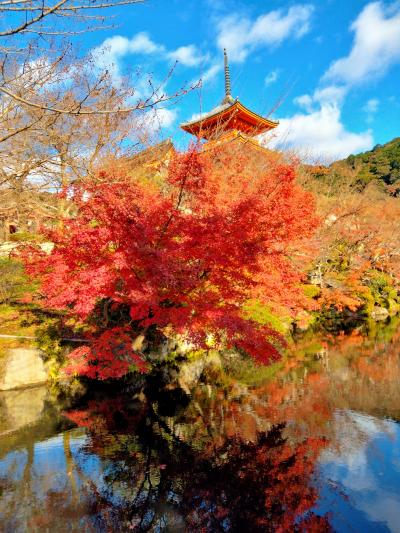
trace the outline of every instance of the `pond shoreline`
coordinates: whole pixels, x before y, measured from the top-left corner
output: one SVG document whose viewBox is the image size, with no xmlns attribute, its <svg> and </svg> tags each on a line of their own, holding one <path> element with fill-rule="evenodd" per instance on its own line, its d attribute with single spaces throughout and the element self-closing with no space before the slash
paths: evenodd
<svg viewBox="0 0 400 533">
<path fill-rule="evenodd" d="M 77 338 L 70 334 L 66 338 L 60 339 L 57 323 L 57 315 L 45 313 L 31 305 L 3 306 L 7 313 L 0 312 L 0 360 L 4 361 L 5 353 L 12 353 L 12 350 L 25 349 L 32 353 L 35 349 L 38 358 L 44 357 L 48 379 L 57 386 L 61 383 L 60 395 L 75 398 L 84 394 L 88 386 L 97 388 L 96 382 L 85 379 L 81 380 L 74 379 L 71 385 L 63 376 L 60 382 L 60 372 L 66 355 L 74 346 L 88 342 L 83 338 Z M 355 332 L 362 336 L 374 335 L 381 330 L 391 331 L 395 329 L 400 322 L 399 316 L 388 317 L 383 321 L 376 321 L 353 315 L 344 317 L 341 321 L 327 324 L 323 327 L 314 325 L 302 330 L 297 329 L 287 336 L 289 347 L 311 339 L 315 340 L 344 334 L 349 335 Z M 190 352 L 186 348 L 178 358 L 168 356 L 164 361 L 160 360 L 162 367 L 174 369 L 178 361 L 182 364 L 189 359 Z M 27 387 L 47 381 L 43 374 L 43 370 L 38 363 L 38 372 L 41 378 L 36 381 L 28 380 L 25 385 L 18 382 L 14 388 Z M 3 333 L 6 327 L 11 334 Z M 32 334 L 26 336 L 25 331 Z M 83 387 L 79 386 L 79 382 L 83 383 Z M 3 356 L 1 356 L 2 345 L 3 347 Z"/>
<path fill-rule="evenodd" d="M 390 531 L 397 532 L 390 514 L 382 510 L 388 497 L 400 502 L 400 478 L 395 467 L 400 435 L 400 342 L 400 327 L 390 329 L 381 327 L 369 339 L 355 333 L 322 340 L 310 335 L 299 340 L 289 355 L 280 363 L 269 368 L 270 375 L 260 376 L 260 369 L 250 361 L 236 357 L 209 360 L 210 364 L 186 372 L 186 383 L 181 382 L 178 373 L 164 367 L 134 383 L 106 383 L 87 388 L 86 394 L 73 402 L 64 401 L 47 387 L 0 393 L 0 410 L 3 414 L 0 435 L 0 482 L 3 492 L 0 523 L 4 531 L 44 530 L 61 531 L 68 516 L 68 527 L 111 532 L 124 530 L 149 531 L 245 531 L 250 522 L 254 532 L 292 531 L 296 523 L 314 531 Z M 356 457 L 360 458 L 374 484 L 365 489 Z"/>
</svg>

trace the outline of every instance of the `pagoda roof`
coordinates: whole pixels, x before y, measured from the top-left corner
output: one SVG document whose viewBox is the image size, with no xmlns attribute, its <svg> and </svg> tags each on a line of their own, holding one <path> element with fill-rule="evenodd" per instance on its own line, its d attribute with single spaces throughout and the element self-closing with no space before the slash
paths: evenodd
<svg viewBox="0 0 400 533">
<path fill-rule="evenodd" d="M 159 143 L 148 147 L 135 154 L 128 159 L 132 167 L 141 166 L 146 167 L 144 166 L 150 167 L 168 158 L 169 154 L 174 151 L 174 147 L 171 139 L 165 139 Z"/>
<path fill-rule="evenodd" d="M 279 123 L 263 117 L 252 111 L 245 106 L 237 99 L 230 98 L 227 102 L 226 100 L 220 105 L 212 109 L 210 112 L 203 114 L 188 122 L 181 124 L 182 129 L 198 137 L 208 139 L 217 137 L 219 134 L 228 130 L 237 130 L 249 135 L 255 136 L 272 129 L 276 127 Z"/>
<path fill-rule="evenodd" d="M 182 129 L 200 138 L 211 140 L 221 137 L 227 132 L 240 132 L 248 136 L 255 136 L 272 129 L 276 127 L 279 123 L 263 117 L 252 111 L 242 104 L 239 100 L 232 97 L 231 90 L 231 84 L 227 53 L 226 49 L 224 49 L 225 92 L 225 96 L 220 105 L 212 109 L 210 112 L 200 115 L 188 122 L 181 124 Z"/>
</svg>

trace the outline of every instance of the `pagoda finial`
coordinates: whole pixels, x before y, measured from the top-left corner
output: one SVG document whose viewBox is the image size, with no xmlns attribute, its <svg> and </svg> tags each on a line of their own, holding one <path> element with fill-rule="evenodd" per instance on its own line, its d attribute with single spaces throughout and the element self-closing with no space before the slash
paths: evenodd
<svg viewBox="0 0 400 533">
<path fill-rule="evenodd" d="M 225 47 L 224 49 L 224 60 L 225 82 L 225 96 L 222 102 L 223 104 L 228 103 L 232 103 L 235 101 L 234 100 L 231 94 L 231 84 L 229 67 L 228 60 L 227 51 Z"/>
</svg>

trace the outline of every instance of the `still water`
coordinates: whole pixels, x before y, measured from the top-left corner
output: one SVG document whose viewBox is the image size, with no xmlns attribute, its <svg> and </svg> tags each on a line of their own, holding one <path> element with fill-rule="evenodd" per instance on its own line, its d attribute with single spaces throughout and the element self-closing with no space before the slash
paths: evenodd
<svg viewBox="0 0 400 533">
<path fill-rule="evenodd" d="M 355 333 L 335 339 L 304 339 L 281 364 L 267 370 L 256 369 L 235 359 L 225 360 L 223 369 L 215 365 L 201 372 L 195 369 L 196 381 L 177 384 L 164 379 L 163 385 L 152 382 L 142 392 L 100 393 L 80 406 L 67 410 L 54 401 L 45 387 L 0 393 L 0 529 L 5 532 L 112 531 L 192 532 L 325 531 L 354 532 L 400 532 L 400 330 L 378 333 L 368 340 Z"/>
</svg>

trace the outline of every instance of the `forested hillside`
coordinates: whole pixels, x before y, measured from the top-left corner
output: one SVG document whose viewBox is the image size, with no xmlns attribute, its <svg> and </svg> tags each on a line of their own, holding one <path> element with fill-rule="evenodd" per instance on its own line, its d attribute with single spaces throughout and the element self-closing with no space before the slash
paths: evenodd
<svg viewBox="0 0 400 533">
<path fill-rule="evenodd" d="M 317 259 L 309 276 L 311 283 L 322 288 L 316 299 L 323 319 L 334 317 L 333 322 L 336 328 L 338 316 L 349 312 L 374 318 L 397 314 L 400 309 L 400 137 L 382 146 L 377 146 L 372 150 L 334 163 L 330 166 L 305 166 L 300 169 L 299 177 L 303 185 L 315 194 L 317 209 L 322 224 L 316 234 Z"/>
<path fill-rule="evenodd" d="M 345 181 L 353 187 L 362 190 L 369 184 L 374 181 L 383 190 L 389 194 L 395 196 L 400 196 L 400 136 L 383 145 L 377 145 L 370 151 L 356 155 L 349 155 L 347 159 L 335 162 L 328 169 L 324 168 L 316 170 L 317 177 L 322 178 L 326 178 L 330 181 L 338 182 Z"/>
</svg>

